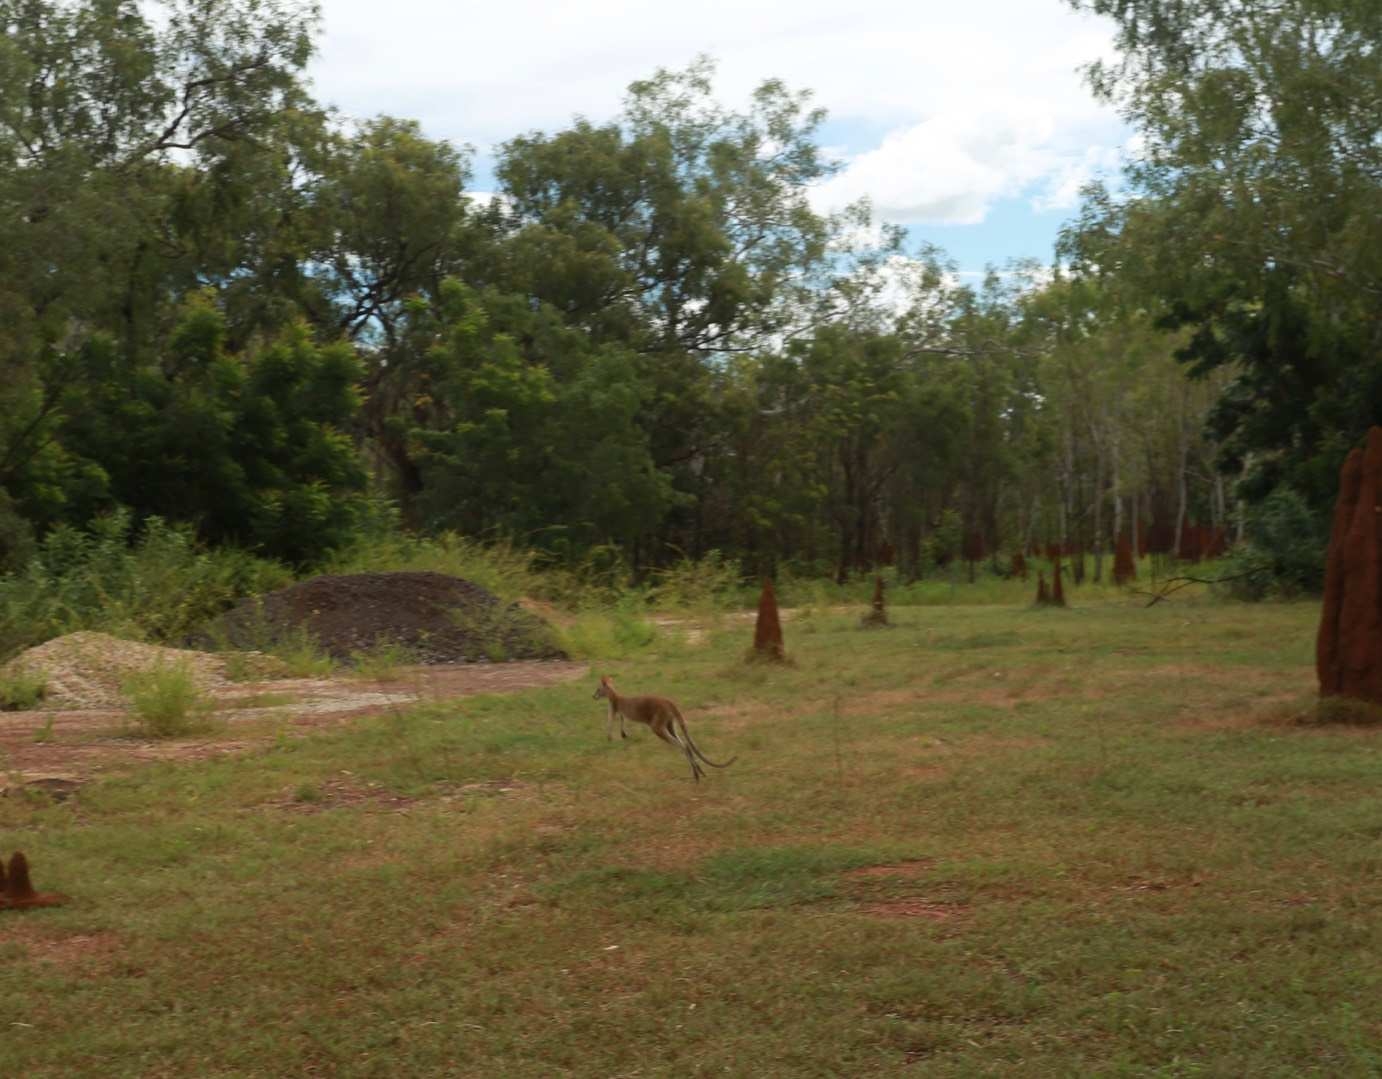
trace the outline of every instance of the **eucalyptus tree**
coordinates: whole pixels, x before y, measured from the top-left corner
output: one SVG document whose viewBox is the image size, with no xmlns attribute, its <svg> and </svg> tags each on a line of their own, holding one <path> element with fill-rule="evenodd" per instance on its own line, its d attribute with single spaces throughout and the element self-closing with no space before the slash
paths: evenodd
<svg viewBox="0 0 1382 1079">
<path fill-rule="evenodd" d="M 1117 25 L 1118 60 L 1094 65 L 1089 74 L 1095 93 L 1117 104 L 1143 137 L 1142 151 L 1130 168 L 1131 195 L 1119 199 L 1095 190 L 1066 247 L 1078 266 L 1093 272 L 1115 272 L 1140 285 L 1165 323 L 1190 331 L 1180 355 L 1197 375 L 1222 368 L 1233 372 L 1209 421 L 1229 473 L 1247 469 L 1243 492 L 1255 500 L 1282 483 L 1304 493 L 1320 510 L 1329 503 L 1340 457 L 1369 424 L 1382 422 L 1382 188 L 1382 5 L 1354 0 L 1072 0 L 1073 6 L 1109 15 Z"/>
<path fill-rule="evenodd" d="M 744 109 L 725 108 L 713 95 L 711 63 L 702 59 L 683 72 L 662 71 L 629 87 L 620 116 L 602 125 L 579 119 L 565 132 L 523 134 L 503 146 L 497 171 L 504 200 L 515 229 L 506 251 L 511 286 L 551 306 L 598 344 L 616 343 L 636 357 L 635 374 L 649 386 L 637 417 L 656 463 L 692 501 L 664 538 L 685 540 L 694 529 L 694 501 L 707 495 L 705 463 L 729 443 L 732 427 L 717 405 L 730 377 L 728 358 L 776 345 L 797 323 L 808 287 L 816 281 L 826 260 L 829 225 L 809 204 L 808 187 L 831 170 L 813 139 L 824 114 L 778 81 L 763 82 Z"/>
</svg>

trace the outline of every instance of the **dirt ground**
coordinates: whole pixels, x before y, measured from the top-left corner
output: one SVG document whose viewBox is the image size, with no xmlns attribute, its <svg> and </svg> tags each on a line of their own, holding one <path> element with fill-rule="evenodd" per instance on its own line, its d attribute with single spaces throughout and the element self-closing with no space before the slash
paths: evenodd
<svg viewBox="0 0 1382 1079">
<path fill-rule="evenodd" d="M 0 712 L 0 795 L 23 789 L 42 790 L 59 799 L 96 774 L 148 761 L 199 759 L 246 751 L 273 739 L 283 730 L 301 734 L 338 725 L 351 718 L 377 714 L 418 701 L 457 699 L 477 694 L 509 692 L 563 682 L 586 676 L 587 664 L 563 661 L 520 661 L 505 663 L 432 664 L 399 668 L 397 677 L 384 683 L 347 676 L 318 679 L 281 679 L 251 683 L 231 683 L 214 689 L 216 729 L 196 738 L 154 741 L 130 736 L 125 711 L 112 708 Z"/>
</svg>

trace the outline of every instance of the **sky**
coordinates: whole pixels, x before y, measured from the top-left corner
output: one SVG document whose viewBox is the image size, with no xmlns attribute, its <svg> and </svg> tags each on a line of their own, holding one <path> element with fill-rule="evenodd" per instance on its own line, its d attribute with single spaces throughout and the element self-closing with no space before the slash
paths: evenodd
<svg viewBox="0 0 1382 1079">
<path fill-rule="evenodd" d="M 744 107 L 754 86 L 775 76 L 794 89 L 809 89 L 830 117 L 820 132 L 820 144 L 842 167 L 811 195 L 819 209 L 831 210 L 868 195 L 879 218 L 906 226 L 911 241 L 939 244 L 968 276 L 1023 256 L 1050 263 L 1057 230 L 1076 210 L 1079 186 L 1096 176 L 1114 177 L 1132 134 L 1112 110 L 1092 99 L 1078 68 L 1112 53 L 1112 25 L 1096 17 L 1073 13 L 1062 0 L 703 0 L 688 5 L 629 0 L 512 0 L 486 4 L 427 0 L 321 0 L 325 31 L 311 73 L 319 96 L 352 117 L 391 114 L 419 120 L 427 135 L 475 147 L 473 189 L 483 192 L 493 185 L 493 149 L 522 131 L 560 131 L 578 114 L 598 123 L 616 116 L 626 85 L 661 68 L 683 68 L 702 53 L 717 61 L 716 93 L 727 105 Z"/>
</svg>

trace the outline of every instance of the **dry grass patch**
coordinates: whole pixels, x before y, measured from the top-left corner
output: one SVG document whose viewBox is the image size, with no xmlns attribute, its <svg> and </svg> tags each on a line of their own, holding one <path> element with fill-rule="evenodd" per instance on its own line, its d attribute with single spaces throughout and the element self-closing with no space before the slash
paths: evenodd
<svg viewBox="0 0 1382 1079">
<path fill-rule="evenodd" d="M 897 899 L 862 904 L 856 908 L 857 913 L 882 918 L 917 918 L 937 922 L 948 921 L 967 912 L 969 908 L 955 905 L 946 905 L 919 899 Z"/>
<path fill-rule="evenodd" d="M 108 931 L 80 932 L 63 933 L 55 931 L 30 915 L 21 923 L 19 919 L 14 919 L 14 927 L 0 928 L 0 948 L 12 945 L 22 949 L 26 957 L 59 966 L 87 965 L 103 963 L 115 957 L 126 945 L 120 934 Z"/>
<path fill-rule="evenodd" d="M 917 879 L 928 874 L 935 866 L 935 859 L 924 858 L 889 864 L 859 867 L 844 874 L 847 879 L 870 879 L 879 878 L 909 880 Z"/>
</svg>

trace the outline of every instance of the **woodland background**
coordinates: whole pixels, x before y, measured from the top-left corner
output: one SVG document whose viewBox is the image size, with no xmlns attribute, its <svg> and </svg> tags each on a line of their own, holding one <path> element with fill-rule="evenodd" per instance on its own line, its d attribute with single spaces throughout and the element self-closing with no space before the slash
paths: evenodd
<svg viewBox="0 0 1382 1079">
<path fill-rule="evenodd" d="M 468 198 L 470 150 L 429 138 L 407 117 L 340 117 L 314 100 L 303 75 L 319 26 L 311 6 L 257 0 L 172 0 L 156 19 L 131 0 L 0 0 L 0 573 L 0 599 L 50 588 L 70 569 L 142 544 L 215 566 L 225 595 L 252 590 L 274 564 L 310 571 L 363 546 L 447 533 L 534 550 L 550 566 L 632 582 L 684 561 L 744 573 L 854 577 L 886 564 L 904 582 L 968 561 L 970 572 L 1007 572 L 1012 552 L 1062 546 L 1079 577 L 1106 578 L 1116 537 L 1127 535 L 1140 554 L 1195 558 L 1232 544 L 1250 595 L 1316 589 L 1340 461 L 1382 409 L 1382 6 L 1350 0 L 1073 0 L 1117 20 L 1120 60 L 1089 70 L 1091 91 L 1118 104 L 1144 146 L 1117 190 L 1090 187 L 1050 266 L 1014 265 L 966 288 L 938 249 L 913 249 L 863 203 L 833 218 L 814 213 L 807 194 L 833 170 L 815 139 L 823 118 L 806 91 L 770 79 L 735 109 L 717 103 L 708 59 L 632 84 L 616 121 L 516 134 L 499 152 L 496 197 Z"/>
</svg>

